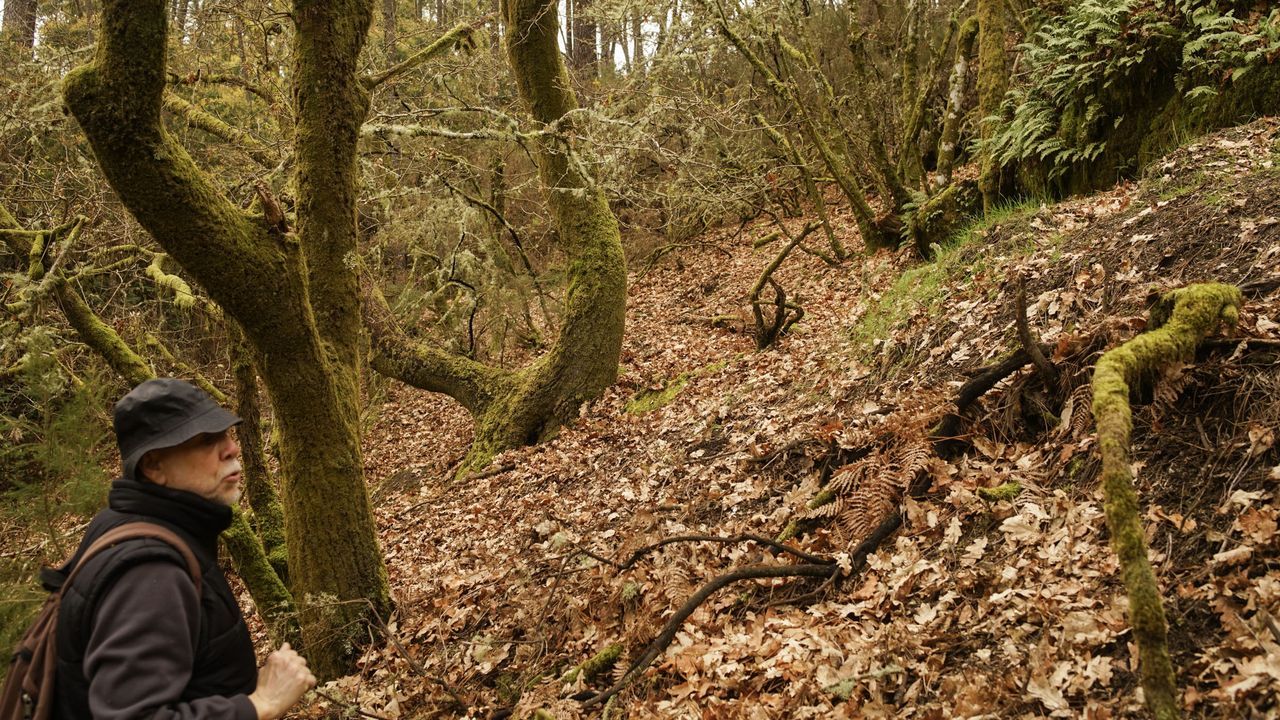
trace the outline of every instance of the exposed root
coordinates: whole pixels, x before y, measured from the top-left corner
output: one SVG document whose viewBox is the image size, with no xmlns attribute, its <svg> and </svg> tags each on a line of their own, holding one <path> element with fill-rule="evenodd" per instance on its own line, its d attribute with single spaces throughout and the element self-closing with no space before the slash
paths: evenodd
<svg viewBox="0 0 1280 720">
<path fill-rule="evenodd" d="M 1173 666 L 1167 648 L 1167 624 L 1154 573 L 1148 559 L 1129 457 L 1132 418 L 1129 400 L 1130 386 L 1160 369 L 1164 364 L 1193 359 L 1196 345 L 1223 321 L 1234 325 L 1243 299 L 1238 288 L 1219 284 L 1196 284 L 1166 294 L 1151 311 L 1151 330 L 1104 354 L 1097 364 L 1093 380 L 1093 408 L 1103 466 L 1102 477 L 1106 518 L 1130 603 L 1129 613 L 1139 651 L 1141 679 L 1147 706 L 1158 720 L 1180 716 Z"/>
</svg>

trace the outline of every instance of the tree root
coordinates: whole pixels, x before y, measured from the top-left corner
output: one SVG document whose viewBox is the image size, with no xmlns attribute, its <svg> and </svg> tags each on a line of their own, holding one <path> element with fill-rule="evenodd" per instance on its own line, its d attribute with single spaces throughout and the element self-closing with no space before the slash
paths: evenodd
<svg viewBox="0 0 1280 720">
<path fill-rule="evenodd" d="M 1223 321 L 1235 324 L 1242 301 L 1240 289 L 1220 284 L 1197 284 L 1167 293 L 1151 311 L 1151 324 L 1153 329 L 1105 353 L 1098 361 L 1093 376 L 1093 408 L 1101 457 L 1105 512 L 1113 549 L 1119 558 L 1122 576 L 1129 599 L 1129 614 L 1139 652 L 1141 680 L 1147 707 L 1158 720 L 1177 718 L 1180 713 L 1174 672 L 1167 645 L 1167 624 L 1154 572 L 1148 559 L 1129 455 L 1132 421 L 1129 400 L 1130 386 L 1167 363 L 1193 358 L 1197 344 Z"/>
<path fill-rule="evenodd" d="M 620 680 L 608 689 L 583 701 L 583 707 L 590 707 L 606 701 L 629 686 L 671 643 L 684 623 L 704 601 L 720 589 L 741 580 L 792 577 L 813 577 L 836 583 L 862 570 L 865 566 L 867 557 L 878 549 L 881 543 L 902 525 L 902 516 L 896 513 L 884 521 L 852 554 L 847 568 L 843 568 L 832 560 L 796 565 L 748 565 L 714 578 L 692 595 L 680 609 L 676 611 L 644 653 L 631 664 Z"/>
</svg>

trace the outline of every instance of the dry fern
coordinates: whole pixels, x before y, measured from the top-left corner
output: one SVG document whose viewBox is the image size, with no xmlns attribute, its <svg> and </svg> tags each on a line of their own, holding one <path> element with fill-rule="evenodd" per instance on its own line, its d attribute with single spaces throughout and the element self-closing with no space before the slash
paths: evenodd
<svg viewBox="0 0 1280 720">
<path fill-rule="evenodd" d="M 1187 371 L 1188 366 L 1180 362 L 1175 362 L 1163 367 L 1153 384 L 1153 399 L 1147 410 L 1149 416 L 1153 419 L 1161 417 L 1172 408 L 1192 380 L 1191 376 Z"/>
<path fill-rule="evenodd" d="M 1070 394 L 1067 401 L 1064 405 L 1063 420 L 1061 427 L 1069 439 L 1078 439 L 1087 434 L 1092 424 L 1092 386 L 1086 383 L 1079 386 Z"/>
</svg>

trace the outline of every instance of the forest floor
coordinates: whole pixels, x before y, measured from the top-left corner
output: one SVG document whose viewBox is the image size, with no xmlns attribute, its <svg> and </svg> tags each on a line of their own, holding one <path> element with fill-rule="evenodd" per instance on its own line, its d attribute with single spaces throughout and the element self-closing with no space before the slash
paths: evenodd
<svg viewBox="0 0 1280 720">
<path fill-rule="evenodd" d="M 596 558 L 622 560 L 639 547 L 682 534 L 777 536 L 792 519 L 813 515 L 792 546 L 827 557 L 845 555 L 890 507 L 865 488 L 897 482 L 909 465 L 929 478 L 926 491 L 905 501 L 905 526 L 869 558 L 866 568 L 834 588 L 797 578 L 734 583 L 703 603 L 652 665 L 608 706 L 610 718 L 1141 717 L 1135 653 L 1115 559 L 1108 546 L 1086 388 L 1099 352 L 1141 332 L 1151 298 L 1197 280 L 1243 283 L 1280 273 L 1280 119 L 1267 119 L 1194 141 L 1151 166 L 1144 180 L 1054 206 L 1018 206 L 963 234 L 926 264 L 906 252 L 879 254 L 834 268 L 797 251 L 775 276 L 807 314 L 773 350 L 755 351 L 745 297 L 778 248 L 751 249 L 766 223 L 714 231 L 632 279 L 620 381 L 550 442 L 501 455 L 486 474 L 456 482 L 450 468 L 465 454 L 471 431 L 465 410 L 438 396 L 391 385 L 368 439 L 367 460 L 397 611 L 354 675 L 330 683 L 300 717 L 439 717 L 600 717 L 570 696 L 609 685 L 659 632 L 667 618 L 709 579 L 745 564 L 794 562 L 757 543 L 680 542 L 661 547 L 625 570 Z M 1280 712 L 1280 455 L 1274 439 L 1280 419 L 1280 293 L 1248 300 L 1239 324 L 1208 344 L 1193 364 L 1168 369 L 1135 408 L 1134 457 L 1151 552 L 1169 615 L 1170 643 L 1187 713 L 1200 718 L 1276 717 Z M 1016 350 L 1014 277 L 1025 276 L 1029 326 L 1054 352 L 1061 383 L 1045 384 L 1030 365 L 999 384 L 970 409 L 962 452 L 945 460 L 916 452 L 965 379 Z M 566 681 L 563 674 L 615 642 L 624 649 L 613 671 Z M 825 477 L 842 490 L 838 501 L 812 513 L 805 508 Z M 1017 482 L 1017 496 L 987 499 L 979 490 Z M 851 219 L 837 210 L 837 222 L 855 247 Z"/>
</svg>

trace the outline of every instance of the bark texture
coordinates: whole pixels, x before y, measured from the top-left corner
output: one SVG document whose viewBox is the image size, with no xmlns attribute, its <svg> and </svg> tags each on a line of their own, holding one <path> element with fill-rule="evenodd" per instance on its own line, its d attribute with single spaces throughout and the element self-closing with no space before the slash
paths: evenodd
<svg viewBox="0 0 1280 720">
<path fill-rule="evenodd" d="M 1236 287 L 1218 284 L 1198 284 L 1168 293 L 1151 313 L 1152 330 L 1104 354 L 1097 363 L 1093 379 L 1093 408 L 1101 456 L 1105 511 L 1113 549 L 1119 558 L 1122 577 L 1129 599 L 1129 613 L 1139 651 L 1140 671 L 1146 704 L 1157 720 L 1178 718 L 1180 710 L 1174 672 L 1167 645 L 1167 623 L 1155 575 L 1148 558 L 1137 495 L 1134 486 L 1129 453 L 1132 422 L 1129 398 L 1131 384 L 1150 376 L 1164 364 L 1192 359 L 1198 343 L 1223 322 L 1235 324 L 1243 298 Z"/>
<path fill-rule="evenodd" d="M 964 114 L 964 103 L 969 77 L 969 63 L 978 29 L 977 16 L 972 16 L 962 25 L 958 33 L 955 60 L 948 84 L 946 113 L 943 122 L 943 127 L 937 153 L 937 161 L 934 182 L 935 186 L 941 187 L 950 183 L 958 148 L 961 122 Z"/>
<path fill-rule="evenodd" d="M 1001 101 L 1007 89 L 1008 73 L 1005 46 L 1005 9 L 1004 0 L 977 0 L 979 58 L 978 81 L 978 97 L 982 139 L 989 139 L 993 125 L 985 119 L 998 113 Z M 983 196 L 984 212 L 989 212 L 996 202 L 999 188 L 999 169 L 991 158 L 987 157 L 983 161 L 979 184 Z"/>
<path fill-rule="evenodd" d="M 297 2 L 295 7 L 298 188 L 299 235 L 287 234 L 231 204 L 165 130 L 159 119 L 165 83 L 166 17 L 164 0 L 108 0 L 102 4 L 102 31 L 94 60 L 66 75 L 63 96 L 88 138 L 100 167 L 130 212 L 244 330 L 274 408 L 279 434 L 291 582 L 302 610 L 303 637 L 316 674 L 332 678 L 348 669 L 361 633 L 359 621 L 371 612 L 389 610 L 389 592 L 364 481 L 357 411 L 360 330 L 355 276 L 348 264 L 355 246 L 355 141 L 368 99 L 353 70 L 370 21 L 370 2 Z"/>
</svg>

